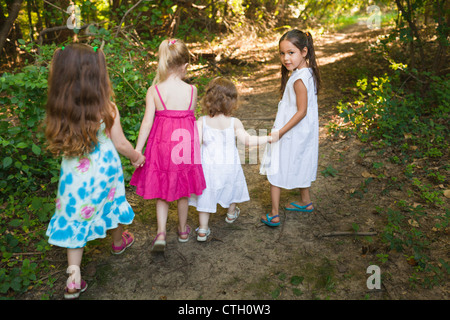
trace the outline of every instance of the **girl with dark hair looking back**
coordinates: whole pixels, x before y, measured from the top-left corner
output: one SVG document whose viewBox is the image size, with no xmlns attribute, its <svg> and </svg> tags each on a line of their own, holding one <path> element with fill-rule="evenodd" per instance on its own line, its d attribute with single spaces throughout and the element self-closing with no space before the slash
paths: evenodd
<svg viewBox="0 0 450 320">
<path fill-rule="evenodd" d="M 271 193 L 272 207 L 271 212 L 261 217 L 261 221 L 267 225 L 272 226 L 280 226 L 279 207 L 281 188 L 286 189 L 300 188 L 301 199 L 297 202 L 293 202 L 284 207 L 288 211 L 310 212 L 314 210 L 309 191 L 311 184 L 316 178 L 318 159 L 318 132 L 319 134 L 317 96 L 321 83 L 311 33 L 294 29 L 287 32 L 280 38 L 279 45 L 281 68 L 281 84 L 280 91 L 282 95 L 272 132 L 273 142 L 266 149 L 260 170 L 261 174 L 266 174 L 271 185 Z"/>
</svg>

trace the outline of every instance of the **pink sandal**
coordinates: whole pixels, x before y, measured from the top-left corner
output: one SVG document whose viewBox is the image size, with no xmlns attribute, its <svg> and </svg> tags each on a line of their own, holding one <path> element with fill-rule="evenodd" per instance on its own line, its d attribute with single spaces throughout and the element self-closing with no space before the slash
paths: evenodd
<svg viewBox="0 0 450 320">
<path fill-rule="evenodd" d="M 70 288 L 67 286 L 65 287 L 64 292 L 64 298 L 68 300 L 78 299 L 81 293 L 85 292 L 87 288 L 87 284 L 82 278 L 81 281 L 80 288 L 77 288 L 74 286 Z M 76 289 L 76 291 L 74 292 L 69 292 L 69 289 Z"/>
<path fill-rule="evenodd" d="M 129 232 L 128 231 L 124 231 L 122 234 L 122 242 L 121 246 L 115 246 L 113 242 L 112 247 L 111 253 L 112 251 L 112 253 L 117 255 L 122 253 L 129 247 L 134 243 L 134 239 L 133 235 Z"/>
<path fill-rule="evenodd" d="M 178 231 L 178 240 L 179 242 L 183 242 L 183 243 L 188 241 L 189 240 L 189 236 L 191 231 L 191 229 L 189 225 L 186 225 L 186 230 L 187 231 L 183 232 Z M 188 235 L 187 238 L 182 238 L 180 237 L 184 235 Z"/>
<path fill-rule="evenodd" d="M 151 251 L 154 252 L 163 252 L 165 251 L 166 243 L 165 239 L 163 240 L 157 240 L 157 239 L 160 235 L 164 235 L 165 238 L 166 232 L 160 232 L 162 233 L 158 233 L 152 243 L 152 246 Z"/>
<path fill-rule="evenodd" d="M 70 300 L 76 299 L 79 298 L 80 294 L 87 290 L 87 284 L 81 277 L 80 267 L 77 265 L 70 265 L 67 270 L 67 271 L 70 275 L 66 282 L 66 286 L 64 290 L 64 298 Z M 70 290 L 71 292 L 68 291 Z"/>
</svg>

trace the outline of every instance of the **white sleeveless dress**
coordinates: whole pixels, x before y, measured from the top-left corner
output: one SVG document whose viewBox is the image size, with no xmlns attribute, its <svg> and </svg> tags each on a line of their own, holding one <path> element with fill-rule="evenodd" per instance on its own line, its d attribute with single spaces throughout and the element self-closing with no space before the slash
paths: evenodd
<svg viewBox="0 0 450 320">
<path fill-rule="evenodd" d="M 192 195 L 189 199 L 189 205 L 196 207 L 198 211 L 202 212 L 215 213 L 217 208 L 218 203 L 224 208 L 228 208 L 233 203 L 241 203 L 250 200 L 247 186 L 236 144 L 234 128 L 234 118 L 231 118 L 231 122 L 228 128 L 221 130 L 210 127 L 206 124 L 205 117 L 202 117 L 202 134 L 201 157 L 202 165 L 206 183 L 206 188 L 200 196 Z"/>
<path fill-rule="evenodd" d="M 301 68 L 303 69 L 294 70 L 287 82 L 286 87 L 281 100 L 278 105 L 278 109 L 272 132 L 280 130 L 293 116 L 297 112 L 296 97 L 294 89 L 294 82 L 301 79 L 306 87 L 308 96 L 307 103 L 307 115 L 296 125 L 290 130 L 276 143 L 267 144 L 260 168 L 260 173 L 266 175 L 271 184 L 285 189 L 306 188 L 311 186 L 311 182 L 316 180 L 316 176 L 318 164 L 319 129 L 317 97 L 313 74 L 311 68 Z"/>
</svg>

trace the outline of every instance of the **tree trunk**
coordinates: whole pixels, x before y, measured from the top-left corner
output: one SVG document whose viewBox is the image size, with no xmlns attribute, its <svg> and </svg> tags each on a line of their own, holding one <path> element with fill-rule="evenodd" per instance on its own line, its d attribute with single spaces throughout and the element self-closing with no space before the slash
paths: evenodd
<svg viewBox="0 0 450 320">
<path fill-rule="evenodd" d="M 436 74 L 446 73 L 448 69 L 444 69 L 444 65 L 446 64 L 447 60 L 447 46 L 448 48 L 447 40 L 449 35 L 449 31 L 448 26 L 450 22 L 450 15 L 444 16 L 443 12 L 447 12 L 445 6 L 445 1 L 435 1 L 435 18 L 438 22 L 437 33 L 437 37 L 438 47 L 435 55 L 433 69 Z"/>
<path fill-rule="evenodd" d="M 5 43 L 8 35 L 15 21 L 18 16 L 23 0 L 14 0 L 14 2 L 12 3 L 8 18 L 7 19 L 1 28 L 0 33 L 0 54 L 2 54 Z"/>
<path fill-rule="evenodd" d="M 424 61 L 424 53 L 423 46 L 419 32 L 416 24 L 414 18 L 414 10 L 412 7 L 410 0 L 406 0 L 407 10 L 405 7 L 402 0 L 395 0 L 398 10 L 402 12 L 402 14 L 407 22 L 409 26 L 412 36 L 411 44 L 410 42 L 411 48 L 410 46 L 411 51 L 415 51 L 414 37 L 416 38 L 417 46 L 419 53 L 420 57 L 420 61 Z M 414 52 L 411 52 L 411 67 L 415 67 L 415 61 Z"/>
</svg>

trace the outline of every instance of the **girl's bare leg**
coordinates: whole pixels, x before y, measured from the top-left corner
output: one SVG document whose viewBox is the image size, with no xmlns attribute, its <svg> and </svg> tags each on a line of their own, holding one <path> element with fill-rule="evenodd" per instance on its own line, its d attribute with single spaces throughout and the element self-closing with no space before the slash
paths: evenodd
<svg viewBox="0 0 450 320">
<path fill-rule="evenodd" d="M 166 201 L 161 199 L 157 199 L 156 205 L 157 221 L 158 228 L 157 229 L 157 234 L 164 233 L 164 234 L 159 235 L 156 240 L 165 240 L 166 227 L 168 214 L 169 203 Z"/>
<path fill-rule="evenodd" d="M 67 249 L 67 254 L 68 264 L 69 266 L 74 265 L 78 266 L 79 268 L 81 265 L 81 264 L 84 248 L 80 248 L 70 249 L 71 248 Z M 70 293 L 73 293 L 77 291 L 77 289 L 68 289 L 69 294 Z"/>
<path fill-rule="evenodd" d="M 180 198 L 177 202 L 177 207 L 179 222 L 179 226 L 178 231 L 181 232 L 186 232 L 187 227 L 188 207 L 188 199 L 189 198 L 185 197 L 184 198 Z M 186 234 L 180 236 L 180 238 L 185 239 L 186 239 L 190 236 Z"/>
<path fill-rule="evenodd" d="M 203 229 L 208 230 L 209 221 L 210 215 L 210 213 L 203 212 L 199 212 L 199 229 Z M 203 237 L 207 234 L 203 233 L 198 233 L 199 236 Z"/>
<path fill-rule="evenodd" d="M 300 201 L 296 201 L 297 204 L 301 206 L 304 206 L 311 203 L 310 190 L 309 186 L 308 188 L 300 188 L 300 193 L 301 199 Z M 312 204 L 305 208 L 309 210 L 314 208 Z M 296 208 L 290 204 L 289 204 L 285 206 L 288 208 Z"/>
<path fill-rule="evenodd" d="M 113 241 L 114 246 L 118 247 L 122 245 L 123 241 L 122 236 L 123 231 L 123 226 L 119 224 L 118 227 L 111 231 L 111 233 Z"/>
<path fill-rule="evenodd" d="M 228 209 L 228 213 L 231 215 L 235 215 L 234 214 L 236 207 L 236 203 L 231 203 Z"/>
<path fill-rule="evenodd" d="M 279 207 L 281 191 L 281 188 L 277 187 L 278 186 L 271 185 L 271 195 L 272 205 L 271 214 L 268 215 L 271 217 L 279 214 Z M 273 219 L 272 222 L 276 223 L 280 221 L 278 216 Z M 263 220 L 267 220 L 267 219 L 265 215 L 261 217 Z"/>
</svg>

